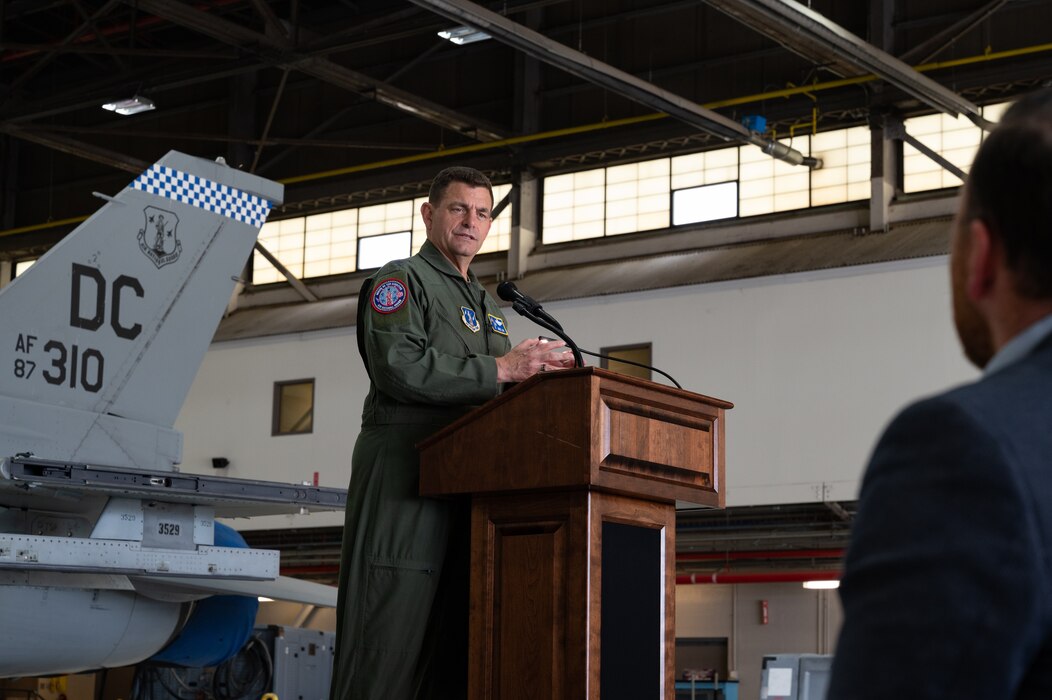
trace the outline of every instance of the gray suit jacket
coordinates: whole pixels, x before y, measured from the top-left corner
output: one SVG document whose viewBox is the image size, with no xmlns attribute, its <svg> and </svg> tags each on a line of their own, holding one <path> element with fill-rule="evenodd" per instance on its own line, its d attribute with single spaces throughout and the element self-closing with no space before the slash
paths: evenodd
<svg viewBox="0 0 1052 700">
<path fill-rule="evenodd" d="M 1046 338 L 1029 356 L 981 380 L 908 407 L 890 424 L 875 450 L 865 476 L 840 591 L 845 617 L 836 651 L 829 700 L 881 699 L 1052 698 L 1052 338 Z"/>
</svg>

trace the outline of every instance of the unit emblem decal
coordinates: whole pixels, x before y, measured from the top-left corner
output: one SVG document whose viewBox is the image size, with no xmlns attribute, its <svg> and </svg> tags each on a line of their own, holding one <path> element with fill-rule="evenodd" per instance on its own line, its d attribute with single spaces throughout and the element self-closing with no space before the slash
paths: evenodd
<svg viewBox="0 0 1052 700">
<path fill-rule="evenodd" d="M 138 231 L 138 241 L 140 249 L 155 265 L 158 269 L 179 259 L 182 249 L 182 245 L 177 236 L 178 217 L 175 213 L 152 206 L 146 206 L 144 210 L 144 227 Z"/>
</svg>

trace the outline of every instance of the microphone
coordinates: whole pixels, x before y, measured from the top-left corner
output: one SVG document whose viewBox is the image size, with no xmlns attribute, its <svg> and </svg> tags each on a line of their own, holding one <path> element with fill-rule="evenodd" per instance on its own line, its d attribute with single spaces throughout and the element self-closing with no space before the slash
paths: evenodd
<svg viewBox="0 0 1052 700">
<path fill-rule="evenodd" d="M 502 300 L 511 302 L 520 301 L 527 304 L 528 308 L 536 308 L 540 305 L 534 300 L 520 291 L 514 283 L 510 281 L 503 281 L 497 285 L 497 294 Z"/>
<path fill-rule="evenodd" d="M 562 330 L 561 324 L 546 312 L 542 308 L 541 304 L 519 290 L 513 282 L 509 281 L 504 281 L 497 285 L 497 294 L 502 300 L 522 305 L 531 315 L 544 319 L 544 320 Z"/>
<path fill-rule="evenodd" d="M 568 347 L 572 350 L 576 367 L 583 367 L 584 363 L 578 346 L 567 336 L 560 323 L 543 310 L 540 304 L 520 291 L 512 282 L 506 281 L 499 284 L 497 288 L 498 295 L 502 300 L 512 302 L 512 307 L 516 312 L 535 323 L 549 330 L 565 341 Z"/>
</svg>

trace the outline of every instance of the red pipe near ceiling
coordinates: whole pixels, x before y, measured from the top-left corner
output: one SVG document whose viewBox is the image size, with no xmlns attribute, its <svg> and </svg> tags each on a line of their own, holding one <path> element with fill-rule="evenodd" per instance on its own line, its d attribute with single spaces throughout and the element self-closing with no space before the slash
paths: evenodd
<svg viewBox="0 0 1052 700">
<path fill-rule="evenodd" d="M 128 33 L 132 30 L 132 23 L 125 21 L 102 27 L 98 32 L 87 33 L 79 36 L 73 40 L 72 44 L 83 44 L 91 42 L 100 37 L 107 38 Z M 27 50 L 9 51 L 0 56 L 0 62 L 7 62 L 23 58 L 40 53 L 47 49 L 31 49 Z M 136 19 L 133 27 L 137 30 L 165 23 L 162 18 L 150 15 Z M 211 3 L 201 3 L 195 6 L 195 9 L 206 12 L 212 9 L 236 3 L 243 0 L 215 0 Z M 62 46 L 62 42 L 57 42 L 53 45 L 57 48 Z"/>
<path fill-rule="evenodd" d="M 676 585 L 711 584 L 763 583 L 801 582 L 815 580 L 839 580 L 841 571 L 827 570 L 742 573 L 728 572 L 719 572 L 676 575 Z"/>
<path fill-rule="evenodd" d="M 832 570 L 741 573 L 729 572 L 700 573 L 677 575 L 676 585 L 709 584 L 799 582 L 811 580 L 835 580 L 840 578 L 840 570 Z M 280 574 L 289 576 L 327 574 L 338 574 L 339 567 L 332 565 L 282 567 Z"/>
<path fill-rule="evenodd" d="M 844 549 L 822 549 L 824 550 L 766 551 L 757 551 L 714 553 L 680 553 L 676 555 L 676 562 L 781 559 L 839 559 L 843 557 Z M 307 565 L 303 566 L 282 567 L 281 575 L 299 575 L 332 574 L 338 573 L 338 566 L 332 565 Z M 709 574 L 696 574 L 701 577 Z M 729 574 L 722 573 L 721 578 Z"/>
<path fill-rule="evenodd" d="M 751 551 L 725 552 L 682 552 L 676 554 L 676 561 L 714 561 L 737 560 L 778 559 L 839 559 L 843 557 L 845 551 L 842 547 L 837 549 L 783 550 Z"/>
</svg>

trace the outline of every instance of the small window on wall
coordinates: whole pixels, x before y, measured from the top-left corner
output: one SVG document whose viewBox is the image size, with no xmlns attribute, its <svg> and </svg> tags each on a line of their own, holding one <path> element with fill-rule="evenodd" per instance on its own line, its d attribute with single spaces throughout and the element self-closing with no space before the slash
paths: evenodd
<svg viewBox="0 0 1052 700">
<path fill-rule="evenodd" d="M 272 431 L 272 435 L 309 434 L 313 431 L 314 379 L 274 382 L 274 401 Z"/>
<path fill-rule="evenodd" d="M 625 360 L 645 365 L 651 365 L 651 343 L 608 347 L 601 348 L 600 353 L 613 359 L 601 359 L 601 367 L 623 374 L 650 380 L 652 375 L 650 369 L 618 361 Z"/>
</svg>

